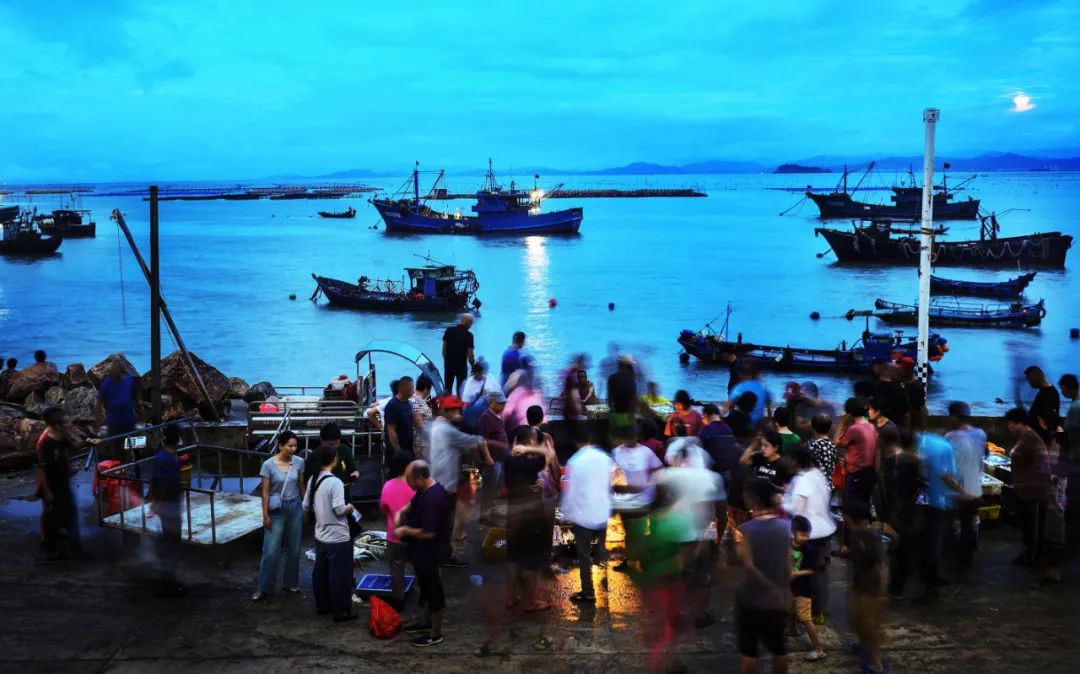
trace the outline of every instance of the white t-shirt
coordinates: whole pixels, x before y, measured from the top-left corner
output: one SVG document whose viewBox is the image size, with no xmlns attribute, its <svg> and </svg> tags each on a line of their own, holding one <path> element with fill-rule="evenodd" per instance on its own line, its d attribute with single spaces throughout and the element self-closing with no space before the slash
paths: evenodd
<svg viewBox="0 0 1080 674">
<path fill-rule="evenodd" d="M 563 516 L 572 523 L 589 529 L 598 530 L 606 529 L 608 520 L 611 515 L 611 478 L 615 463 L 606 453 L 594 446 L 589 445 L 579 449 L 568 461 L 564 469 L 564 483 L 561 499 L 561 508 Z"/>
<path fill-rule="evenodd" d="M 499 384 L 497 379 L 489 374 L 479 380 L 472 376 L 468 377 L 463 384 L 461 399 L 468 405 L 473 404 L 482 394 L 486 395 L 493 392 L 501 392 L 502 388 Z"/>
<path fill-rule="evenodd" d="M 689 437 L 678 437 L 672 440 L 667 447 L 665 453 L 665 463 L 673 467 L 676 458 L 681 449 L 685 448 L 687 452 L 688 463 L 685 466 L 696 468 L 711 468 L 712 463 L 712 459 L 706 451 L 701 447 L 699 438 L 691 436 Z"/>
<path fill-rule="evenodd" d="M 670 491 L 674 500 L 674 507 L 689 513 L 693 519 L 694 525 L 693 531 L 686 531 L 681 541 L 688 542 L 699 540 L 703 538 L 715 514 L 715 503 L 727 500 L 722 477 L 710 469 L 682 466 L 663 469 L 656 474 L 656 483 Z"/>
<path fill-rule="evenodd" d="M 651 503 L 654 497 L 655 489 L 652 478 L 652 473 L 663 467 L 663 464 L 652 450 L 642 445 L 637 445 L 630 447 L 620 445 L 613 450 L 613 460 L 625 473 L 628 486 L 644 488 L 642 492 L 636 493 L 637 499 L 646 504 Z"/>
<path fill-rule="evenodd" d="M 344 487 L 341 480 L 324 469 L 314 476 L 307 488 L 305 509 L 313 508 L 315 515 L 315 540 L 325 543 L 339 543 L 351 541 L 349 527 L 344 512 L 346 505 Z M 314 503 L 311 499 L 314 491 Z M 317 484 L 319 489 L 314 490 Z"/>
<path fill-rule="evenodd" d="M 793 515 L 802 515 L 809 520 L 811 526 L 810 539 L 819 539 L 831 536 L 836 530 L 836 524 L 830 513 L 830 506 L 832 487 L 819 468 L 814 467 L 806 471 L 797 473 L 789 484 L 785 499 L 785 508 Z"/>
</svg>

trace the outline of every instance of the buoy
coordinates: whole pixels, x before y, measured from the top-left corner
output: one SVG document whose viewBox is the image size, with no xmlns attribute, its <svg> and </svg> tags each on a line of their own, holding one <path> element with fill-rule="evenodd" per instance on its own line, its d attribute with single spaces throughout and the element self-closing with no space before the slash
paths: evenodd
<svg viewBox="0 0 1080 674">
<path fill-rule="evenodd" d="M 549 298 L 548 304 L 550 308 L 555 308 L 557 305 L 557 301 L 555 298 L 551 298 L 550 300 Z"/>
<path fill-rule="evenodd" d="M 679 361 L 684 364 L 689 362 L 690 358 L 690 354 L 686 352 L 681 352 L 679 355 Z"/>
<path fill-rule="evenodd" d="M 294 293 L 290 293 L 289 298 L 291 300 L 296 300 L 296 294 Z"/>
<path fill-rule="evenodd" d="M 1070 336 L 1072 339 L 1076 339 L 1080 338 L 1080 328 L 1072 328 L 1070 331 Z"/>
<path fill-rule="evenodd" d="M 608 307 L 609 311 L 613 311 L 615 309 L 615 305 L 613 302 L 609 302 L 608 305 Z"/>
<path fill-rule="evenodd" d="M 815 321 L 820 319 L 820 313 L 816 311 L 815 311 L 810 314 L 810 316 L 811 320 L 815 320 Z"/>
</svg>

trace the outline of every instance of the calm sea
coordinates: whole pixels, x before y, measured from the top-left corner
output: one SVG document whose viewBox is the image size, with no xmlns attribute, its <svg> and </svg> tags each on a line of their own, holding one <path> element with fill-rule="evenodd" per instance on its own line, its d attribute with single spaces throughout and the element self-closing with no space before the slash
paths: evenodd
<svg viewBox="0 0 1080 674">
<path fill-rule="evenodd" d="M 777 214 L 801 199 L 801 194 L 765 188 L 804 185 L 833 186 L 837 176 L 712 175 L 708 176 L 565 178 L 571 188 L 700 186 L 709 198 L 551 200 L 546 209 L 582 205 L 585 213 L 581 236 L 569 238 L 486 239 L 450 236 L 392 236 L 370 228 L 379 218 L 366 200 L 162 202 L 161 211 L 162 291 L 189 348 L 230 375 L 282 384 L 323 384 L 336 374 L 355 372 L 354 353 L 371 339 L 401 340 L 439 359 L 441 333 L 454 317 L 357 313 L 307 301 L 314 288 L 311 272 L 354 281 L 359 276 L 402 279 L 402 267 L 419 263 L 418 254 L 473 269 L 479 278 L 482 314 L 474 329 L 479 354 L 496 363 L 515 330 L 523 329 L 552 391 L 557 372 L 574 353 L 590 353 L 595 370 L 614 345 L 642 360 L 667 395 L 683 387 L 700 399 L 723 399 L 727 373 L 698 363 L 680 364 L 675 340 L 682 328 L 696 329 L 732 308 L 731 329 L 749 341 L 827 348 L 858 338 L 863 324 L 835 318 L 850 309 L 871 308 L 876 297 L 913 302 L 918 287 L 914 268 L 839 268 L 831 256 L 815 257 L 828 246 L 813 234 L 817 212 L 811 202 L 783 217 Z M 148 256 L 148 205 L 138 197 L 87 197 L 83 200 L 98 222 L 98 238 L 65 241 L 57 257 L 27 263 L 0 258 L 0 355 L 29 363 L 33 349 L 46 348 L 52 361 L 93 363 L 111 351 L 124 351 L 140 369 L 148 368 L 148 288 L 108 213 L 119 207 Z M 1041 328 L 1023 331 L 939 329 L 952 346 L 931 384 L 931 406 L 939 410 L 948 399 L 967 399 L 981 412 L 999 412 L 1022 391 L 1019 372 L 1030 363 L 1042 364 L 1052 376 L 1080 369 L 1080 340 L 1069 339 L 1069 327 L 1080 327 L 1078 252 L 1072 254 L 1069 271 L 1040 271 L 1027 296 L 1046 299 L 1048 314 Z M 1002 217 L 1004 235 L 1059 230 L 1080 238 L 1080 173 L 980 175 L 968 191 L 993 210 L 1020 209 Z M 824 393 L 841 400 L 851 391 L 849 379 L 815 376 Z M 948 277 L 988 280 L 1013 276 L 1016 272 L 947 269 Z M 343 210 L 350 204 L 359 211 L 355 221 L 317 218 L 317 210 Z M 977 238 L 977 223 L 950 223 L 951 237 Z M 405 370 L 390 358 L 379 361 L 382 383 Z M 451 191 L 475 189 L 481 178 L 450 180 Z M 768 376 L 775 396 L 786 381 L 807 376 Z M 32 204 L 45 211 L 55 205 L 48 198 L 36 198 Z M 403 181 L 396 179 L 370 183 L 393 190 Z M 163 352 L 174 350 L 165 329 Z M 469 201 L 446 206 L 468 212 Z M 545 176 L 545 185 L 563 180 Z"/>
</svg>

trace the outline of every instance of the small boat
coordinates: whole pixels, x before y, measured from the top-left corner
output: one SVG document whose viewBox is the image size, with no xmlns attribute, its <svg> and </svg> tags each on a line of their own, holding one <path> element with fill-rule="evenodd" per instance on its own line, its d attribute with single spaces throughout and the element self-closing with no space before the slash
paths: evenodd
<svg viewBox="0 0 1080 674">
<path fill-rule="evenodd" d="M 934 241 L 933 263 L 938 266 L 1064 268 L 1068 250 L 1072 246 L 1073 237 L 1059 232 L 1051 232 L 1001 238 L 997 236 L 1000 227 L 994 214 L 983 218 L 979 240 L 959 241 Z M 910 265 L 919 265 L 920 241 L 917 228 L 908 227 L 898 228 L 889 220 L 877 220 L 868 225 L 855 225 L 851 232 L 828 228 L 815 228 L 815 235 L 823 235 L 840 263 L 868 263 Z"/>
<path fill-rule="evenodd" d="M 1019 302 L 1002 305 L 982 305 L 952 301 L 944 301 L 938 300 L 932 301 L 929 310 L 930 324 L 936 326 L 1010 328 L 1037 327 L 1046 313 L 1043 299 L 1033 305 L 1025 305 Z M 900 304 L 877 298 L 875 305 L 877 311 L 874 315 L 886 323 L 915 325 L 918 319 L 918 309 L 916 305 Z"/>
<path fill-rule="evenodd" d="M 355 217 L 356 211 L 353 207 L 349 207 L 346 211 L 340 212 L 335 212 L 319 211 L 318 214 L 320 217 L 327 218 L 350 219 Z"/>
<path fill-rule="evenodd" d="M 54 211 L 49 215 L 36 216 L 37 224 L 42 233 L 52 235 L 59 235 L 65 238 L 96 238 L 96 223 L 90 220 L 90 210 L 59 209 Z M 84 223 L 84 216 L 89 221 Z"/>
<path fill-rule="evenodd" d="M 388 233 L 470 234 L 481 235 L 501 234 L 514 235 L 569 235 L 578 233 L 584 213 L 580 207 L 548 212 L 541 212 L 542 202 L 561 188 L 561 184 L 546 192 L 537 186 L 530 190 L 517 189 L 516 183 L 512 181 L 508 190 L 497 183 L 489 159 L 489 168 L 483 187 L 475 193 L 476 203 L 471 207 L 475 216 L 464 216 L 458 210 L 453 213 L 437 211 L 427 205 L 427 201 L 446 197 L 446 187 L 439 187 L 445 178 L 445 172 L 441 170 L 428 195 L 420 196 L 418 165 L 414 170 L 410 179 L 390 198 L 372 199 L 371 202 L 382 218 Z"/>
<path fill-rule="evenodd" d="M 940 295 L 951 295 L 1006 298 L 1019 297 L 1034 278 L 1037 272 L 1030 272 L 1005 281 L 993 282 L 981 282 L 947 279 L 936 275 L 931 277 L 931 292 Z"/>
<path fill-rule="evenodd" d="M 19 219 L 0 224 L 0 232 L 4 235 L 0 239 L 0 255 L 23 256 L 41 256 L 50 255 L 57 252 L 64 238 L 59 235 L 45 236 L 35 227 L 32 217 L 24 217 Z"/>
<path fill-rule="evenodd" d="M 404 268 L 409 280 L 400 281 L 372 279 L 362 275 L 356 284 L 311 274 L 318 285 L 311 299 L 315 301 L 321 292 L 332 305 L 362 310 L 394 312 L 455 312 L 468 308 L 479 309 L 480 303 L 475 294 L 480 286 L 472 270 L 459 270 L 452 265 L 435 263 L 428 258 L 429 264 L 424 266 Z"/>
<path fill-rule="evenodd" d="M 20 206 L 0 206 L 0 225 L 15 219 L 19 214 L 20 210 Z"/>
<path fill-rule="evenodd" d="M 726 355 L 733 354 L 742 362 L 767 370 L 843 373 L 867 373 L 875 361 L 889 361 L 899 355 L 917 358 L 917 342 L 913 339 L 905 339 L 902 333 L 874 333 L 869 330 L 869 316 L 866 316 L 867 325 L 859 339 L 849 345 L 845 340 L 833 349 L 820 349 L 756 344 L 743 341 L 741 333 L 734 342 L 726 340 L 727 320 L 719 333 L 713 331 L 708 323 L 701 331 L 682 330 L 677 341 L 688 354 L 706 363 L 724 363 Z M 929 336 L 929 361 L 934 362 L 941 360 L 948 348 L 947 340 L 935 334 Z"/>
<path fill-rule="evenodd" d="M 847 180 L 849 173 L 845 165 L 841 181 L 833 192 L 821 195 L 808 189 L 805 194 L 818 206 L 821 219 L 844 218 L 914 220 L 921 218 L 922 198 L 922 186 L 893 186 L 892 204 L 878 204 L 856 201 L 848 190 Z M 975 220 L 979 214 L 980 200 L 969 197 L 966 201 L 952 201 L 955 195 L 949 192 L 946 176 L 941 186 L 935 186 L 933 196 L 933 216 L 935 220 Z M 872 161 L 853 192 L 858 190 L 859 186 L 876 165 Z M 953 188 L 960 189 L 971 177 Z"/>
</svg>

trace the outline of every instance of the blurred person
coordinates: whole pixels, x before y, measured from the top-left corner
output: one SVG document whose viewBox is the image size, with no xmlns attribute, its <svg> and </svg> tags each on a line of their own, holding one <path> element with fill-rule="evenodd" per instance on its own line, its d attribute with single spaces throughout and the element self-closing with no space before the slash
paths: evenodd
<svg viewBox="0 0 1080 674">
<path fill-rule="evenodd" d="M 173 423 L 162 428 L 162 446 L 154 456 L 147 500 L 151 501 L 151 512 L 160 518 L 162 535 L 157 542 L 157 560 L 161 574 L 159 586 L 159 596 L 176 597 L 186 594 L 186 589 L 177 579 L 177 563 L 182 536 L 181 515 L 181 496 L 183 491 L 180 468 L 177 452 L 181 439 L 179 427 Z"/>
<path fill-rule="evenodd" d="M 10 383 L 10 379 L 17 371 L 18 362 L 16 358 L 8 358 L 6 362 L 6 366 L 0 373 L 0 400 L 3 400 L 6 396 Z"/>
<path fill-rule="evenodd" d="M 448 394 L 462 394 L 461 389 L 468 373 L 468 367 L 474 365 L 475 361 L 474 346 L 474 337 L 470 330 L 474 320 L 472 314 L 464 313 L 459 318 L 458 323 L 445 330 L 442 340 L 442 347 L 444 382 L 444 386 Z"/>
<path fill-rule="evenodd" d="M 613 438 L 617 438 L 623 429 L 636 427 L 637 389 L 633 360 L 628 355 L 621 355 L 618 360 L 618 369 L 608 378 L 607 385 L 609 411 L 608 418 L 609 430 Z"/>
<path fill-rule="evenodd" d="M 756 425 L 762 421 L 766 415 L 771 415 L 773 402 L 771 395 L 758 376 L 756 369 L 750 365 L 745 363 L 740 366 L 738 373 L 739 381 L 730 392 L 730 401 L 736 401 L 744 392 L 751 392 L 756 396 L 754 409 L 749 412 L 752 423 Z"/>
<path fill-rule="evenodd" d="M 299 571 L 303 522 L 304 478 L 305 462 L 297 454 L 297 436 L 291 431 L 283 431 L 278 438 L 277 452 L 264 461 L 260 469 L 260 491 L 263 525 L 264 529 L 262 554 L 257 591 L 252 597 L 252 601 L 259 601 L 278 590 L 278 576 L 284 552 L 284 577 L 282 587 L 288 592 L 299 593 Z"/>
<path fill-rule="evenodd" d="M 729 548 L 728 557 L 730 563 L 742 566 L 746 571 L 736 591 L 735 605 L 736 641 L 741 658 L 741 672 L 746 673 L 758 672 L 759 643 L 763 643 L 772 656 L 772 672 L 779 674 L 787 674 L 789 663 L 784 636 L 785 626 L 791 602 L 790 585 L 790 522 L 778 515 L 777 494 L 773 485 L 765 478 L 755 477 L 746 482 L 744 499 L 752 514 L 752 519 L 738 527 L 727 539 Z"/>
<path fill-rule="evenodd" d="M 724 421 L 732 430 L 736 439 L 742 441 L 749 439 L 753 434 L 755 426 L 751 414 L 757 403 L 757 394 L 747 390 L 736 399 Z"/>
<path fill-rule="evenodd" d="M 792 448 L 800 444 L 802 440 L 800 436 L 790 429 L 792 422 L 793 415 L 790 409 L 786 407 L 777 407 L 773 412 L 773 421 L 776 431 L 780 434 L 781 440 L 781 454 L 787 455 Z"/>
<path fill-rule="evenodd" d="M 962 571 L 971 568 L 974 553 L 977 547 L 977 510 L 982 501 L 982 485 L 983 461 L 987 453 L 987 435 L 983 430 L 971 425 L 971 409 L 965 402 L 955 401 L 948 406 L 950 431 L 944 435 L 953 449 L 956 474 L 962 493 L 958 496 L 955 507 L 960 526 L 960 537 L 957 549 L 957 565 Z"/>
<path fill-rule="evenodd" d="M 904 382 L 904 371 L 899 365 L 888 363 L 880 366 L 878 370 L 879 375 L 873 386 L 873 391 L 868 401 L 877 402 L 873 406 L 876 411 L 899 426 L 910 427 L 912 407 L 911 400 Z M 872 422 L 875 417 L 871 416 Z"/>
<path fill-rule="evenodd" d="M 523 368 L 523 350 L 525 346 L 526 338 L 525 332 L 518 331 L 513 334 L 511 344 L 503 353 L 501 358 L 500 379 L 500 385 L 505 386 L 511 374 Z"/>
<path fill-rule="evenodd" d="M 503 477 L 503 463 L 509 455 L 511 449 L 502 415 L 506 406 L 507 398 L 500 389 L 487 393 L 487 406 L 477 422 L 477 432 L 486 442 L 488 453 L 494 461 L 489 465 L 481 465 L 481 487 L 479 497 L 479 523 L 489 526 L 496 526 L 495 511 L 495 502 Z"/>
<path fill-rule="evenodd" d="M 863 503 L 870 503 L 877 480 L 876 474 L 877 452 L 877 430 L 867 417 L 867 405 L 859 398 L 849 398 L 845 404 L 845 416 L 838 427 L 836 444 L 838 448 L 843 450 L 843 461 L 846 473 L 844 498 Z"/>
<path fill-rule="evenodd" d="M 803 625 L 811 642 L 812 650 L 804 656 L 804 660 L 812 662 L 826 657 L 826 653 L 822 647 L 812 614 L 813 582 L 824 566 L 819 556 L 819 548 L 810 542 L 812 527 L 810 520 L 801 515 L 794 515 L 791 520 L 791 588 L 793 601 L 792 610 L 794 621 Z"/>
<path fill-rule="evenodd" d="M 699 436 L 700 444 L 710 457 L 714 470 L 723 473 L 729 470 L 732 462 L 737 462 L 741 452 L 736 443 L 734 433 L 730 426 L 723 420 L 719 407 L 714 404 L 710 403 L 703 406 L 703 426 Z"/>
<path fill-rule="evenodd" d="M 646 387 L 646 392 L 640 396 L 640 401 L 644 406 L 649 407 L 655 406 L 670 405 L 671 401 L 665 398 L 660 395 L 660 388 L 656 381 L 648 381 Z"/>
<path fill-rule="evenodd" d="M 537 405 L 527 408 L 527 425 L 538 432 L 542 445 L 548 450 L 545 455 L 547 462 L 540 476 L 541 491 L 546 519 L 545 531 L 554 531 L 556 520 L 556 512 L 559 502 L 561 486 L 562 467 L 555 451 L 554 441 L 551 435 L 543 431 L 544 414 L 542 406 Z M 553 548 L 549 557 L 554 564 L 556 555 Z"/>
<path fill-rule="evenodd" d="M 927 506 L 924 512 L 924 522 L 922 536 L 923 542 L 921 558 L 921 578 L 924 589 L 923 600 L 936 600 L 939 595 L 939 587 L 950 584 L 940 576 L 940 562 L 943 552 L 944 540 L 953 518 L 953 506 L 956 496 L 975 497 L 964 493 L 956 475 L 955 458 L 952 447 L 946 439 L 936 434 L 919 433 L 918 444 L 926 486 Z"/>
<path fill-rule="evenodd" d="M 805 544 L 813 549 L 814 575 L 805 583 L 811 591 L 807 596 L 813 600 L 807 610 L 814 621 L 823 625 L 828 606 L 828 567 L 831 556 L 831 539 L 837 528 L 831 513 L 832 486 L 827 477 L 815 466 L 811 452 L 806 447 L 797 447 L 792 453 L 790 458 L 796 472 L 785 494 L 785 509 L 788 513 L 805 518 L 811 528 L 807 533 Z M 814 648 L 820 650 L 816 644 Z"/>
<path fill-rule="evenodd" d="M 674 457 L 681 453 L 686 454 L 688 463 L 697 468 L 709 469 L 712 465 L 712 459 L 702 446 L 698 437 L 687 435 L 688 430 L 685 425 L 678 425 L 676 429 L 678 435 L 670 440 L 664 452 L 663 463 L 669 466 L 673 465 Z"/>
<path fill-rule="evenodd" d="M 900 433 L 895 427 L 887 426 L 878 433 L 878 446 L 879 458 L 878 481 L 874 491 L 874 499 L 872 504 L 876 511 L 878 519 L 884 523 L 886 533 L 892 534 L 891 528 L 893 523 L 897 506 L 897 464 L 900 460 L 903 452 L 900 439 Z"/>
<path fill-rule="evenodd" d="M 581 369 L 577 371 L 578 386 L 578 397 L 582 405 L 586 406 L 596 404 L 598 401 L 595 391 L 594 384 L 590 381 L 586 370 Z"/>
<path fill-rule="evenodd" d="M 136 406 L 139 390 L 139 383 L 137 379 L 125 371 L 123 363 L 119 357 L 112 361 L 108 374 L 101 381 L 98 392 L 98 398 L 105 411 L 105 422 L 108 436 L 124 435 L 134 431 L 138 423 Z M 108 444 L 108 456 L 103 458 L 123 459 L 124 439 L 118 439 Z"/>
<path fill-rule="evenodd" d="M 614 493 L 626 495 L 620 500 L 621 508 L 619 513 L 625 533 L 625 559 L 612 569 L 624 573 L 634 566 L 640 566 L 647 528 L 647 515 L 655 494 L 654 473 L 663 467 L 662 463 L 650 449 L 637 443 L 636 430 L 623 428 L 620 432 L 620 444 L 613 449 L 612 456 L 615 464 L 624 474 L 626 484 L 613 486 Z"/>
<path fill-rule="evenodd" d="M 79 526 L 77 504 L 71 484 L 71 476 L 74 472 L 71 463 L 71 455 L 75 449 L 71 433 L 71 427 L 63 410 L 57 406 L 44 410 L 43 417 L 46 427 L 37 444 L 38 460 L 36 471 L 38 489 L 41 496 L 44 510 L 43 535 L 47 561 L 69 558 L 84 559 L 88 557 L 82 546 Z M 65 530 L 69 551 L 65 554 L 60 545 L 60 529 Z"/>
<path fill-rule="evenodd" d="M 505 461 L 506 480 L 508 493 L 506 551 L 508 564 L 506 609 L 510 610 L 517 607 L 520 602 L 518 591 L 519 584 L 524 590 L 526 612 L 544 611 L 551 608 L 550 602 L 540 596 L 537 589 L 541 570 L 550 564 L 553 534 L 545 509 L 540 476 L 553 459 L 552 450 L 544 444 L 541 432 L 530 426 L 522 426 L 515 435 L 512 451 Z"/>
<path fill-rule="evenodd" d="M 355 510 L 352 504 L 346 502 L 344 484 L 331 471 L 339 460 L 336 447 L 325 443 L 317 450 L 320 472 L 311 478 L 304 497 L 304 509 L 314 513 L 315 525 L 315 546 L 316 556 L 312 574 L 312 584 L 317 612 L 321 615 L 332 614 L 335 622 L 345 622 L 357 619 L 357 615 L 352 609 L 352 594 L 353 546 L 347 517 L 353 516 Z"/>
<path fill-rule="evenodd" d="M 1065 516 L 1067 505 L 1067 495 L 1069 472 L 1066 455 L 1068 450 L 1068 438 L 1060 425 L 1052 436 L 1048 451 L 1048 457 L 1051 474 L 1051 488 L 1047 508 L 1046 524 L 1044 528 L 1044 566 L 1040 582 L 1056 583 L 1061 581 L 1061 563 L 1067 542 Z"/>
<path fill-rule="evenodd" d="M 487 361 L 482 357 L 473 362 L 471 375 L 466 379 L 462 388 L 461 399 L 470 406 L 485 399 L 488 393 L 496 391 L 502 391 L 502 386 L 494 376 L 490 374 Z"/>
<path fill-rule="evenodd" d="M 581 423 L 587 418 L 583 400 L 581 396 L 580 373 L 585 370 L 586 357 L 583 353 L 575 356 L 561 377 L 561 389 L 559 393 L 559 398 L 561 402 L 563 416 L 567 424 L 574 424 Z"/>
<path fill-rule="evenodd" d="M 413 459 L 411 454 L 404 452 L 398 452 L 390 457 L 388 478 L 382 487 L 379 504 L 380 511 L 386 516 L 387 554 L 390 568 L 392 600 L 395 609 L 399 611 L 403 610 L 405 603 L 404 583 L 405 579 L 405 566 L 407 559 L 406 544 L 397 536 L 395 522 L 398 514 L 413 498 L 416 492 L 408 485 L 406 470 Z"/>
<path fill-rule="evenodd" d="M 906 429 L 899 434 L 898 444 L 901 450 L 892 463 L 892 480 L 886 483 L 889 487 L 889 500 L 891 507 L 888 516 L 888 532 L 893 541 L 891 553 L 892 563 L 888 589 L 894 600 L 903 598 L 906 581 L 918 552 L 923 528 L 924 510 L 917 502 L 924 485 L 923 472 L 915 435 Z"/>
<path fill-rule="evenodd" d="M 383 430 L 383 418 L 386 405 L 396 396 L 398 384 L 398 380 L 394 379 L 389 383 L 390 395 L 389 397 L 378 399 L 367 408 L 365 415 L 371 423 L 375 430 Z"/>
<path fill-rule="evenodd" d="M 431 393 L 433 388 L 433 382 L 427 374 L 421 374 L 416 380 L 414 393 L 410 400 L 413 412 L 414 424 L 414 458 L 422 458 L 426 456 L 426 444 L 425 435 L 434 416 L 432 405 Z"/>
<path fill-rule="evenodd" d="M 756 436 L 754 440 L 745 450 L 740 460 L 743 465 L 749 467 L 752 475 L 768 480 L 778 494 L 783 493 L 791 477 L 791 471 L 781 454 L 782 440 L 779 433 L 774 430 L 767 430 Z"/>
<path fill-rule="evenodd" d="M 810 424 L 813 417 L 819 414 L 827 416 L 831 421 L 835 421 L 837 414 L 834 404 L 820 397 L 818 386 L 813 381 L 805 381 L 798 385 L 798 394 L 795 400 L 793 424 L 796 431 L 802 433 Z"/>
<path fill-rule="evenodd" d="M 430 434 L 430 445 L 431 463 L 428 469 L 436 482 L 445 490 L 453 508 L 452 519 L 453 537 L 463 540 L 464 529 L 469 504 L 465 498 L 459 498 L 459 482 L 462 476 L 463 458 L 467 452 L 478 457 L 480 464 L 489 466 L 494 463 L 484 440 L 481 436 L 464 433 L 453 424 L 460 421 L 464 403 L 457 396 L 445 395 L 439 401 L 439 414 L 433 422 Z M 468 564 L 452 554 L 441 564 L 456 568 L 465 568 Z"/>
<path fill-rule="evenodd" d="M 1030 427 L 1038 433 L 1044 444 L 1048 446 L 1052 435 L 1060 423 L 1060 397 L 1058 391 L 1050 382 L 1040 367 L 1032 365 L 1024 370 L 1024 375 L 1030 387 L 1037 392 L 1028 410 L 1030 418 Z"/>
<path fill-rule="evenodd" d="M 687 538 L 695 536 L 696 528 L 693 513 L 674 504 L 672 495 L 663 487 L 658 487 L 658 506 L 648 514 L 648 526 L 650 533 L 645 542 L 642 581 L 650 611 L 648 618 L 652 646 L 649 661 L 651 671 L 679 669 L 677 649 L 680 616 L 685 590 L 684 575 L 693 569 L 693 549 L 689 548 Z"/>
<path fill-rule="evenodd" d="M 446 604 L 440 569 L 452 557 L 451 536 L 454 507 L 450 495 L 434 477 L 428 465 L 420 460 L 410 463 L 406 472 L 408 485 L 415 491 L 412 501 L 396 514 L 396 536 L 406 542 L 409 561 L 413 567 L 420 590 L 421 620 L 404 628 L 406 634 L 418 635 L 411 643 L 416 647 L 429 647 L 443 642 L 443 618 Z"/>
<path fill-rule="evenodd" d="M 1017 501 L 1018 515 L 1022 529 L 1023 552 L 1014 559 L 1014 564 L 1036 568 L 1043 562 L 1043 543 L 1047 514 L 1047 509 L 1051 496 L 1051 472 L 1047 448 L 1040 435 L 1031 425 L 1031 415 L 1020 407 L 1008 411 L 1004 417 L 1009 431 L 1017 440 L 1010 452 L 1013 482 Z"/>
<path fill-rule="evenodd" d="M 900 426 L 890 417 L 885 413 L 885 404 L 882 399 L 875 396 L 870 398 L 867 402 L 866 407 L 866 414 L 867 418 L 877 431 L 879 435 L 883 429 L 889 428 L 898 434 Z"/>
<path fill-rule="evenodd" d="M 1064 428 L 1068 436 L 1070 449 L 1073 454 L 1072 461 L 1077 462 L 1076 454 L 1080 452 L 1080 382 L 1075 374 L 1064 374 L 1059 381 L 1059 386 L 1061 393 L 1069 402 L 1064 421 Z"/>
<path fill-rule="evenodd" d="M 561 498 L 561 507 L 564 518 L 572 524 L 578 561 L 581 589 L 570 596 L 571 601 L 592 604 L 596 601 L 592 577 L 593 553 L 593 543 L 598 543 L 601 560 L 606 559 L 606 530 L 612 512 L 611 485 L 615 465 L 610 456 L 591 442 L 586 427 L 575 427 L 573 441 L 577 450 L 566 463 Z"/>
<path fill-rule="evenodd" d="M 668 416 L 665 426 L 665 436 L 669 438 L 675 437 L 680 434 L 676 431 L 681 425 L 685 430 L 684 436 L 697 436 L 703 427 L 703 417 L 693 406 L 693 402 L 689 393 L 684 390 L 680 390 L 675 393 L 674 404 L 674 411 Z"/>
<path fill-rule="evenodd" d="M 889 670 L 882 657 L 882 651 L 888 599 L 885 593 L 888 574 L 884 547 L 879 532 L 870 525 L 870 506 L 864 501 L 850 501 L 843 506 L 851 553 L 849 566 L 851 570 L 851 584 L 849 594 L 849 622 L 856 635 L 863 657 L 863 672 L 869 674 L 885 673 Z"/>
<path fill-rule="evenodd" d="M 907 427 L 913 429 L 925 427 L 927 414 L 926 405 L 926 385 L 915 376 L 915 361 L 910 357 L 901 357 L 897 363 L 901 369 L 901 378 L 908 401 L 907 414 Z"/>
<path fill-rule="evenodd" d="M 827 414 L 821 413 L 810 418 L 810 427 L 813 435 L 806 444 L 815 465 L 831 483 L 835 470 L 838 457 L 837 449 L 828 435 L 832 427 L 833 421 Z"/>
<path fill-rule="evenodd" d="M 400 452 L 412 452 L 415 445 L 415 414 L 412 398 L 414 393 L 413 380 L 410 376 L 403 376 L 398 381 L 396 393 L 387 403 L 383 411 L 383 425 L 384 441 L 391 455 Z"/>
<path fill-rule="evenodd" d="M 502 412 L 503 423 L 508 437 L 514 433 L 519 426 L 527 424 L 527 410 L 535 405 L 543 409 L 544 399 L 537 377 L 531 370 L 519 370 L 511 375 L 507 382 L 506 389 L 506 404 Z"/>
</svg>

